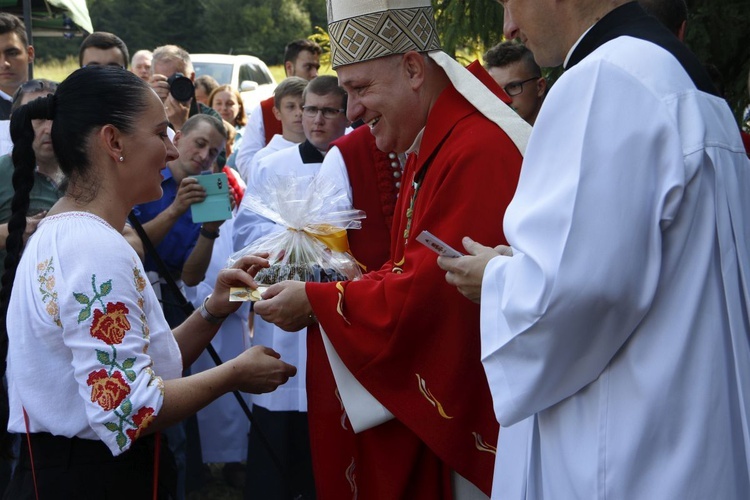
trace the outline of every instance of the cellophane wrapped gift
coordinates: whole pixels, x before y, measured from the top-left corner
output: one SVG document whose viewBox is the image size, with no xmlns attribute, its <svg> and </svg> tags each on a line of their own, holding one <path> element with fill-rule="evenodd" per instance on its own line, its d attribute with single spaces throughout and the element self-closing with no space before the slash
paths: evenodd
<svg viewBox="0 0 750 500">
<path fill-rule="evenodd" d="M 341 206 L 349 206 L 347 195 L 326 178 L 303 176 L 271 176 L 267 185 L 260 193 L 246 195 L 242 203 L 242 210 L 250 210 L 277 225 L 275 231 L 259 238 L 241 250 L 231 255 L 228 263 L 229 267 L 244 255 L 267 252 L 270 267 L 259 271 L 254 280 L 260 285 L 269 285 L 286 280 L 326 282 L 358 279 L 361 275 L 360 267 L 349 251 L 346 230 L 361 228 L 361 219 L 366 218 L 362 210 L 342 210 Z"/>
</svg>

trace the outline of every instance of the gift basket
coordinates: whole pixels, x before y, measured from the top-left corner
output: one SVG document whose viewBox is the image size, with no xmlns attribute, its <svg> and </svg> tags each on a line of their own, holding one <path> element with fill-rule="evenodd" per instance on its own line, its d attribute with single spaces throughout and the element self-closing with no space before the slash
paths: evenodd
<svg viewBox="0 0 750 500">
<path fill-rule="evenodd" d="M 347 230 L 361 228 L 361 219 L 365 218 L 364 211 L 340 208 L 350 204 L 345 193 L 326 178 L 297 176 L 272 176 L 261 193 L 246 195 L 242 203 L 242 209 L 249 210 L 277 225 L 277 230 L 259 238 L 246 247 L 230 256 L 229 266 L 244 255 L 267 252 L 270 267 L 259 271 L 254 280 L 259 284 L 266 286 L 286 280 L 324 282 L 358 279 L 361 275 L 360 267 L 349 252 Z"/>
</svg>

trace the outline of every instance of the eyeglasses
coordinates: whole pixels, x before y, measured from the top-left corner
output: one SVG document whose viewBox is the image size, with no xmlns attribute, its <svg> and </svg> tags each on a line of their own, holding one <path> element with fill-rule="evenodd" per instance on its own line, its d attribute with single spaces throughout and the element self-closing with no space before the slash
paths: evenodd
<svg viewBox="0 0 750 500">
<path fill-rule="evenodd" d="M 320 111 L 323 117 L 327 119 L 332 119 L 336 117 L 340 114 L 346 110 L 327 107 L 320 108 L 315 106 L 303 106 L 302 109 L 304 115 L 310 118 L 315 118 Z"/>
<path fill-rule="evenodd" d="M 520 82 L 512 82 L 503 87 L 504 91 L 510 96 L 515 96 L 521 94 L 523 91 L 523 85 L 528 82 L 536 80 L 540 78 L 538 75 L 534 77 L 530 78 Z"/>
<path fill-rule="evenodd" d="M 44 79 L 32 79 L 20 85 L 12 97 L 12 112 L 20 106 L 21 97 L 26 94 L 43 93 L 55 93 L 57 89 L 58 84 L 59 83 Z"/>
<path fill-rule="evenodd" d="M 54 82 L 48 80 L 40 79 L 33 79 L 24 83 L 18 88 L 17 93 L 20 94 L 33 93 L 46 91 L 52 93 L 56 91 L 58 84 Z"/>
</svg>

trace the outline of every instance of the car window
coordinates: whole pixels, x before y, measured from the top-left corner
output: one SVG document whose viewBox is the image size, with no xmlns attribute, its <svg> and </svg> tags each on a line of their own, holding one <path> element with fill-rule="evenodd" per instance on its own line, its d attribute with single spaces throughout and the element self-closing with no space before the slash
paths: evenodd
<svg viewBox="0 0 750 500">
<path fill-rule="evenodd" d="M 197 62 L 194 61 L 193 63 L 196 76 L 209 75 L 216 79 L 219 84 L 232 84 L 231 78 L 232 76 L 232 65 L 230 64 L 219 63 Z"/>
<path fill-rule="evenodd" d="M 240 66 L 239 75 L 239 79 L 240 83 L 246 80 L 254 81 L 260 85 L 273 83 L 270 76 L 265 73 L 261 67 L 253 64 L 246 63 Z"/>
</svg>

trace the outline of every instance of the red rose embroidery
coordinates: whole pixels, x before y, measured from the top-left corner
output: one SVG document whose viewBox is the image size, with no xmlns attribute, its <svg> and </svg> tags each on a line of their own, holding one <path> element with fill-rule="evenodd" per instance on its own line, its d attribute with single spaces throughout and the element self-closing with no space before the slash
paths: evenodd
<svg viewBox="0 0 750 500">
<path fill-rule="evenodd" d="M 114 372 L 112 376 L 108 376 L 106 370 L 102 369 L 89 374 L 87 384 L 92 387 L 91 396 L 91 401 L 99 404 L 103 409 L 108 411 L 117 408 L 120 404 L 129 394 L 131 390 L 129 385 L 125 380 L 120 372 Z"/>
<path fill-rule="evenodd" d="M 116 303 L 108 303 L 106 314 L 98 309 L 94 311 L 94 318 L 90 330 L 92 336 L 101 340 L 109 345 L 120 344 L 122 341 L 126 332 L 130 330 L 131 325 L 126 315 L 130 312 L 128 309 L 121 301 Z"/>
<path fill-rule="evenodd" d="M 145 429 L 147 429 L 154 420 L 154 409 L 149 407 L 143 407 L 131 418 L 137 427 L 134 429 L 130 429 L 126 430 L 126 433 L 131 440 L 134 441 L 140 437 Z"/>
</svg>

